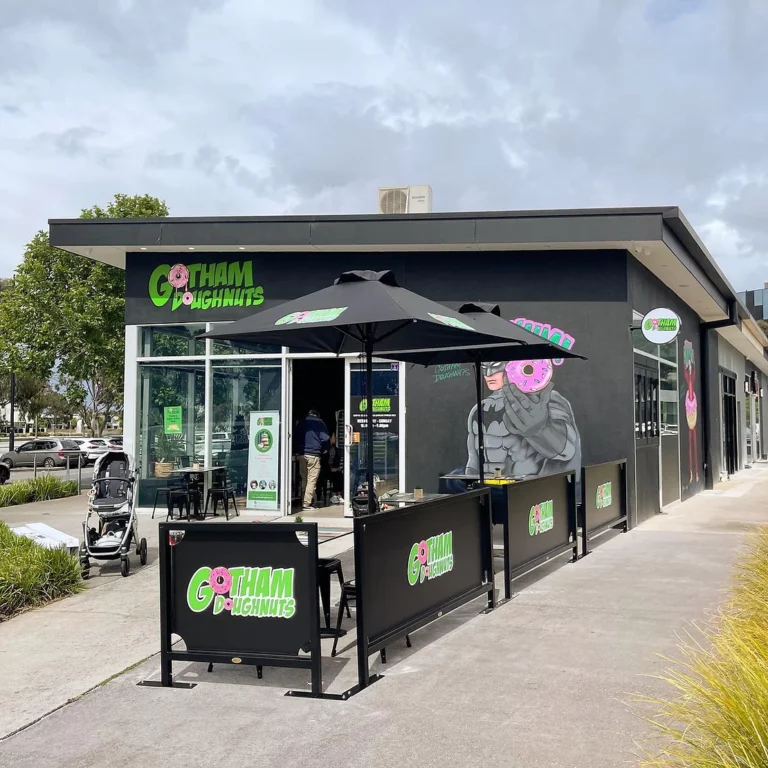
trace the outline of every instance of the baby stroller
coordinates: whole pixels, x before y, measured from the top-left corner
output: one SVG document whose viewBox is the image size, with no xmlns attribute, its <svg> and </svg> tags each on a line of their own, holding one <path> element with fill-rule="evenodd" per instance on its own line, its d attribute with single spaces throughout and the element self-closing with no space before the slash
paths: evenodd
<svg viewBox="0 0 768 768">
<path fill-rule="evenodd" d="M 89 494 L 89 506 L 83 526 L 84 538 L 80 551 L 80 562 L 84 580 L 90 576 L 90 558 L 98 560 L 121 560 L 121 576 L 128 576 L 130 569 L 129 552 L 133 546 L 143 566 L 147 561 L 147 540 L 138 536 L 138 518 L 133 506 L 133 463 L 130 455 L 120 451 L 109 451 L 98 458 L 94 466 L 92 488 Z M 98 518 L 98 527 L 89 527 L 89 520 L 94 511 Z"/>
</svg>

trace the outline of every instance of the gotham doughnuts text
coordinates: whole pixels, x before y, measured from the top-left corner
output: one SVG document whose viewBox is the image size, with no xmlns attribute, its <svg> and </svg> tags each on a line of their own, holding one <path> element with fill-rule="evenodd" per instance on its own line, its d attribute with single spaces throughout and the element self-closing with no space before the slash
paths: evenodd
<svg viewBox="0 0 768 768">
<path fill-rule="evenodd" d="M 264 618 L 282 618 L 289 619 L 295 614 L 296 606 L 294 595 L 294 568 L 248 567 L 214 568 L 200 567 L 191 577 L 187 590 L 187 604 L 191 611 L 198 613 L 205 611 L 213 604 L 213 616 L 226 610 L 233 616 Z"/>
<path fill-rule="evenodd" d="M 162 264 L 154 269 L 149 279 L 148 293 L 155 306 L 162 307 L 171 301 L 171 312 L 185 306 L 193 310 L 205 310 L 212 308 L 235 306 L 258 306 L 264 301 L 263 286 L 254 286 L 252 261 L 234 262 L 194 263 L 186 266 Z M 174 271 L 181 266 L 181 271 Z"/>
</svg>

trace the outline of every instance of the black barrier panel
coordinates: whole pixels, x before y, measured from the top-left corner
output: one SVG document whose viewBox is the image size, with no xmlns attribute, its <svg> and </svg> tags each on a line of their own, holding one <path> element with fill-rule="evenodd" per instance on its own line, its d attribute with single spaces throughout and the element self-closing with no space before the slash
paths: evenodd
<svg viewBox="0 0 768 768">
<path fill-rule="evenodd" d="M 358 586 L 361 590 L 364 627 L 360 625 L 360 610 L 358 610 L 358 659 L 364 659 L 365 674 L 361 674 L 361 686 L 366 684 L 367 656 L 393 640 L 417 629 L 438 616 L 484 593 L 489 593 L 489 605 L 493 605 L 493 572 L 488 489 L 470 492 L 355 519 L 355 538 Z"/>
<path fill-rule="evenodd" d="M 626 531 L 627 511 L 626 459 L 584 467 L 582 471 L 582 494 L 581 521 L 583 532 L 583 553 L 587 554 L 587 537 L 623 522 Z"/>
<path fill-rule="evenodd" d="M 317 584 L 317 524 L 217 523 L 160 523 L 161 617 L 164 655 L 163 672 L 164 684 L 170 685 L 170 661 L 187 659 L 199 661 L 245 663 L 264 665 L 313 667 L 313 688 L 319 694 L 320 647 Z M 176 633 L 184 640 L 186 651 L 170 651 L 170 633 Z M 307 535 L 307 546 L 298 541 L 297 534 Z"/>
<path fill-rule="evenodd" d="M 505 593 L 508 599 L 511 594 L 510 581 L 524 571 L 569 549 L 574 549 L 574 560 L 577 554 L 576 525 L 576 488 L 574 472 L 566 472 L 541 478 L 518 482 L 494 488 L 493 498 L 494 512 L 494 521 L 505 526 Z"/>
</svg>

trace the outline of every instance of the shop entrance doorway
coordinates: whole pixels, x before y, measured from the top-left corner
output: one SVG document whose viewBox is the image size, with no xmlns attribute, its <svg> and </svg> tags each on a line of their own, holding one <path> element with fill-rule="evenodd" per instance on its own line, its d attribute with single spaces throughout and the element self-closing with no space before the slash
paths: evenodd
<svg viewBox="0 0 768 768">
<path fill-rule="evenodd" d="M 316 409 L 334 439 L 340 460 L 336 465 L 337 472 L 332 472 L 328 454 L 322 457 L 320 477 L 316 486 L 315 503 L 317 507 L 338 509 L 338 514 L 343 516 L 343 507 L 339 502 L 343 488 L 343 457 L 345 385 L 345 360 L 338 358 L 296 358 L 291 361 L 292 376 L 291 399 L 291 483 L 290 506 L 291 512 L 299 512 L 302 505 L 303 490 L 296 440 L 296 426 L 300 419 L 306 417 L 310 409 Z"/>
<path fill-rule="evenodd" d="M 725 372 L 721 372 L 722 402 L 723 448 L 723 469 L 728 476 L 735 474 L 738 466 L 738 443 L 737 420 L 736 376 Z"/>
<path fill-rule="evenodd" d="M 635 380 L 635 427 L 637 521 L 640 522 L 660 512 L 660 439 L 659 416 L 659 376 L 658 365 L 635 354 L 634 376 Z"/>
</svg>

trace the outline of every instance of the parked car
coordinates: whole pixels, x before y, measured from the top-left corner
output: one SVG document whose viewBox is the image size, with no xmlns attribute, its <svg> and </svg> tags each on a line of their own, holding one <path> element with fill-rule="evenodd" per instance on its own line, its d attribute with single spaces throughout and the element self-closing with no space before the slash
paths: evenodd
<svg viewBox="0 0 768 768">
<path fill-rule="evenodd" d="M 84 464 L 95 463 L 97 458 L 108 451 L 109 447 L 106 440 L 101 438 L 93 438 L 89 439 L 85 439 L 79 444 L 79 449 L 83 457 Z"/>
<path fill-rule="evenodd" d="M 50 468 L 57 466 L 66 466 L 68 458 L 71 466 L 75 466 L 77 458 L 80 454 L 80 448 L 74 440 L 64 439 L 41 438 L 23 443 L 13 451 L 6 452 L 0 457 L 0 461 L 9 469 L 15 467 L 30 467 L 34 465 Z"/>
<path fill-rule="evenodd" d="M 123 436 L 108 436 L 106 439 L 110 449 L 122 450 L 123 446 Z"/>
</svg>

